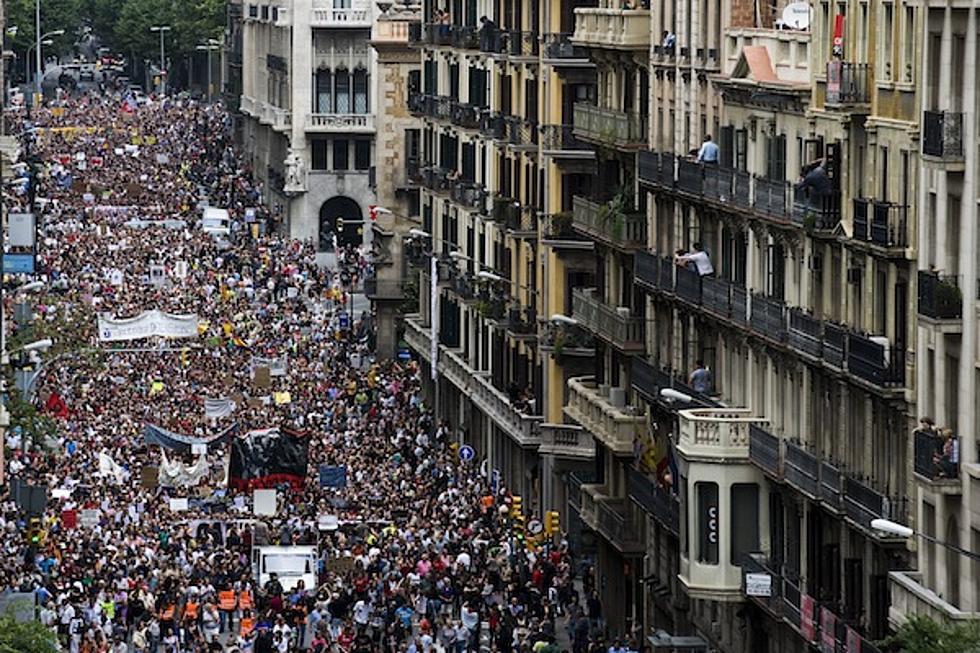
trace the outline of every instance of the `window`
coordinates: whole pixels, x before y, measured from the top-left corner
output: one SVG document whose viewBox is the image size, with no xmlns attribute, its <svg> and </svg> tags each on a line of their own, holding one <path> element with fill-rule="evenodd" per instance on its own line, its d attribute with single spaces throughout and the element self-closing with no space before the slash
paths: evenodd
<svg viewBox="0 0 980 653">
<path fill-rule="evenodd" d="M 368 93 L 369 83 L 368 85 L 369 77 L 367 71 L 362 69 L 358 69 L 354 71 L 353 80 L 353 90 L 354 94 L 353 113 L 360 114 L 367 114 L 369 109 Z"/>
<path fill-rule="evenodd" d="M 335 95 L 336 99 L 335 110 L 336 113 L 350 113 L 350 78 L 349 73 L 345 70 L 341 69 L 336 71 L 335 76 Z"/>
<path fill-rule="evenodd" d="M 697 496 L 698 513 L 699 517 L 698 521 L 699 535 L 698 540 L 699 544 L 697 553 L 699 561 L 708 564 L 718 564 L 719 556 L 719 495 L 717 483 L 696 483 L 695 489 Z"/>
<path fill-rule="evenodd" d="M 316 113 L 332 113 L 332 74 L 330 70 L 318 70 L 316 76 Z"/>
<path fill-rule="evenodd" d="M 360 139 L 355 141 L 355 170 L 366 170 L 370 168 L 371 164 L 371 141 L 367 139 Z"/>
<path fill-rule="evenodd" d="M 328 170 L 328 149 L 329 141 L 322 139 L 316 139 L 312 141 L 312 170 Z"/>
<path fill-rule="evenodd" d="M 748 133 L 746 129 L 739 129 L 735 131 L 735 166 L 738 170 L 747 171 Z"/>
<path fill-rule="evenodd" d="M 915 66 L 915 8 L 911 6 L 906 6 L 905 11 L 905 31 L 903 43 L 904 43 L 903 81 L 911 83 L 913 80 L 913 73 Z"/>
<path fill-rule="evenodd" d="M 880 149 L 880 172 L 881 178 L 879 199 L 882 201 L 889 201 L 889 178 L 888 180 L 889 170 L 888 162 L 889 156 L 889 151 L 888 147 L 881 146 Z"/>
<path fill-rule="evenodd" d="M 343 139 L 333 140 L 333 169 L 342 171 L 349 169 L 348 156 L 348 141 Z"/>
<path fill-rule="evenodd" d="M 881 35 L 882 50 L 881 54 L 882 64 L 882 69 L 881 73 L 884 80 L 892 80 L 892 74 L 893 48 L 892 44 L 893 22 L 893 6 L 890 4 L 884 4 L 882 9 L 883 13 L 883 21 Z"/>
<path fill-rule="evenodd" d="M 767 165 L 767 176 L 770 180 L 779 181 L 784 181 L 786 178 L 786 137 L 784 133 L 768 139 L 769 151 Z"/>
<path fill-rule="evenodd" d="M 731 554 L 731 564 L 740 566 L 746 554 L 759 550 L 759 489 L 757 484 L 732 484 L 731 489 L 731 526 L 730 530 Z"/>
</svg>

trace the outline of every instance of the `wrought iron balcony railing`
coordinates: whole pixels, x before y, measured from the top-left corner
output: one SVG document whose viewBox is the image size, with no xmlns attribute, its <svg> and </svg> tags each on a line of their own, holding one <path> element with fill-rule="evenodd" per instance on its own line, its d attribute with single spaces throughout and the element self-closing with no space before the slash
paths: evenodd
<svg viewBox="0 0 980 653">
<path fill-rule="evenodd" d="M 941 275 L 936 272 L 919 270 L 917 280 L 918 314 L 933 319 L 958 319 L 962 317 L 962 295 L 955 275 Z"/>
<path fill-rule="evenodd" d="M 924 111 L 922 122 L 922 151 L 924 155 L 945 159 L 959 159 L 963 157 L 963 114 L 958 112 L 938 111 Z"/>
</svg>

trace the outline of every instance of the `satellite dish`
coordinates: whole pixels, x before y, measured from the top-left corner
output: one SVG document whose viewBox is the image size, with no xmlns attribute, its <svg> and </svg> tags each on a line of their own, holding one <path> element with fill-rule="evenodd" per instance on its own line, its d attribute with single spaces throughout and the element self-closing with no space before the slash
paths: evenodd
<svg viewBox="0 0 980 653">
<path fill-rule="evenodd" d="M 785 7 L 782 13 L 782 22 L 785 28 L 804 31 L 808 30 L 811 20 L 811 6 L 806 2 L 793 2 Z"/>
</svg>

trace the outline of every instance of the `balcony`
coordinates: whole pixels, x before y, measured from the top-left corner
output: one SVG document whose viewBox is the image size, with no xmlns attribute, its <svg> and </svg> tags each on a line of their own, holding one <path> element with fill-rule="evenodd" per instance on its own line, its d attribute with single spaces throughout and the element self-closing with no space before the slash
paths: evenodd
<svg viewBox="0 0 980 653">
<path fill-rule="evenodd" d="M 580 493 L 581 503 L 580 514 L 588 526 L 597 532 L 621 553 L 627 555 L 642 554 L 645 550 L 645 544 L 643 540 L 643 526 L 632 503 L 626 499 L 606 496 L 603 492 L 604 487 L 599 485 L 583 485 Z"/>
<path fill-rule="evenodd" d="M 644 318 L 633 316 L 629 307 L 612 307 L 600 299 L 595 288 L 575 288 L 572 293 L 573 315 L 581 325 L 598 337 L 610 343 L 625 353 L 640 353 L 644 351 Z"/>
<path fill-rule="evenodd" d="M 331 3 L 316 1 L 313 5 L 310 26 L 314 28 L 372 28 L 372 18 L 370 5 L 365 2 L 354 2 L 354 7 L 340 8 L 334 8 Z"/>
<path fill-rule="evenodd" d="M 752 293 L 750 297 L 751 310 L 750 317 L 751 329 L 766 339 L 779 343 L 786 342 L 788 334 L 787 328 L 786 307 L 781 300 L 763 295 Z"/>
<path fill-rule="evenodd" d="M 674 293 L 674 275 L 677 267 L 671 257 L 661 257 L 654 253 L 643 251 L 637 251 L 634 255 L 634 279 L 638 284 L 651 290 L 670 294 Z"/>
<path fill-rule="evenodd" d="M 875 519 L 886 519 L 900 523 L 908 523 L 907 498 L 903 496 L 899 497 L 889 497 L 872 488 L 864 479 L 849 475 L 842 475 L 842 499 L 845 516 L 851 521 L 877 537 L 881 537 L 880 533 L 871 528 L 871 521 Z"/>
<path fill-rule="evenodd" d="M 624 211 L 616 206 L 616 200 L 603 203 L 594 202 L 576 195 L 573 199 L 573 227 L 585 235 L 622 250 L 642 249 L 646 246 L 647 234 L 647 219 L 645 214 Z"/>
<path fill-rule="evenodd" d="M 417 17 L 395 18 L 381 16 L 372 26 L 371 43 L 376 47 L 401 47 L 417 44 L 421 37 L 421 24 Z"/>
<path fill-rule="evenodd" d="M 455 203 L 467 209 L 482 212 L 486 210 L 486 199 L 488 194 L 484 186 L 480 183 L 467 180 L 457 179 L 447 179 L 449 189 L 450 199 Z"/>
<path fill-rule="evenodd" d="M 580 426 L 565 424 L 543 423 L 539 425 L 540 443 L 538 451 L 539 455 L 552 455 L 558 458 L 566 459 L 593 460 L 595 453 L 595 441 L 591 434 Z"/>
<path fill-rule="evenodd" d="M 853 203 L 853 240 L 868 242 L 876 246 L 884 248 L 904 248 L 908 246 L 907 223 L 907 206 L 864 198 L 854 198 Z"/>
<path fill-rule="evenodd" d="M 907 620 L 910 615 L 921 615 L 940 623 L 950 622 L 963 624 L 980 620 L 980 611 L 966 612 L 949 603 L 933 591 L 924 586 L 921 572 L 909 571 L 891 571 L 889 575 L 890 603 L 888 614 L 889 625 L 895 630 Z"/>
<path fill-rule="evenodd" d="M 903 349 L 888 344 L 888 339 L 851 332 L 848 336 L 847 345 L 847 368 L 851 375 L 858 377 L 879 388 L 901 388 L 905 382 L 905 353 Z"/>
<path fill-rule="evenodd" d="M 480 112 L 480 131 L 489 138 L 500 141 L 507 137 L 507 125 L 504 121 L 504 117 L 498 113 L 487 111 Z"/>
<path fill-rule="evenodd" d="M 662 487 L 654 481 L 648 475 L 634 469 L 630 469 L 627 484 L 628 497 L 650 515 L 662 526 L 675 536 L 679 535 L 680 513 L 680 504 L 679 497 L 668 489 Z"/>
<path fill-rule="evenodd" d="M 635 355 L 631 360 L 631 382 L 632 388 L 649 402 L 659 402 L 663 406 L 669 409 L 676 409 L 678 405 L 662 397 L 660 393 L 665 388 L 671 388 L 681 393 L 692 397 L 703 406 L 714 407 L 719 406 L 711 397 L 697 392 L 686 383 L 687 376 L 679 371 L 657 366 L 655 363 Z"/>
<path fill-rule="evenodd" d="M 571 33 L 549 33 L 543 35 L 542 44 L 542 54 L 545 61 L 553 66 L 572 65 L 591 65 L 587 52 L 582 48 L 574 45 L 571 40 Z"/>
<path fill-rule="evenodd" d="M 918 315 L 935 320 L 958 320 L 962 318 L 962 293 L 959 288 L 956 275 L 941 275 L 934 271 L 919 270 L 918 275 L 917 289 L 918 297 Z"/>
<path fill-rule="evenodd" d="M 474 26 L 452 25 L 450 33 L 451 43 L 454 48 L 472 50 L 478 50 L 480 45 L 480 37 L 479 28 Z"/>
<path fill-rule="evenodd" d="M 539 49 L 539 38 L 537 32 L 512 30 L 507 33 L 507 53 L 510 57 L 527 58 L 537 57 Z"/>
<path fill-rule="evenodd" d="M 943 160 L 963 160 L 963 113 L 939 111 L 924 111 L 922 122 L 922 151 L 923 155 Z"/>
<path fill-rule="evenodd" d="M 748 459 L 749 453 L 749 426 L 763 422 L 762 418 L 753 416 L 749 408 L 715 408 L 689 409 L 679 411 L 680 419 L 678 450 L 687 460 L 700 459 L 723 459 L 727 460 Z"/>
<path fill-rule="evenodd" d="M 575 31 L 572 37 L 573 42 L 584 46 L 599 49 L 630 50 L 650 50 L 650 10 L 619 9 L 603 7 L 587 8 L 577 7 L 575 11 Z"/>
<path fill-rule="evenodd" d="M 640 182 L 652 186 L 673 187 L 674 181 L 675 156 L 670 153 L 653 152 L 641 149 L 638 153 L 637 164 L 637 175 Z"/>
<path fill-rule="evenodd" d="M 835 108 L 852 107 L 856 105 L 870 105 L 872 84 L 869 64 L 863 63 L 857 63 L 838 61 L 827 62 L 826 75 L 826 98 L 825 103 L 828 108 Z"/>
<path fill-rule="evenodd" d="M 796 350 L 809 356 L 814 359 L 820 359 L 823 353 L 822 324 L 820 320 L 797 307 L 790 307 L 789 312 L 789 319 L 788 340 L 791 347 Z"/>
<path fill-rule="evenodd" d="M 803 444 L 787 441 L 785 447 L 783 470 L 786 482 L 814 500 L 818 499 L 820 492 L 819 459 L 807 450 Z"/>
<path fill-rule="evenodd" d="M 517 210 L 508 212 L 504 225 L 509 235 L 515 238 L 535 238 L 538 233 L 538 215 L 537 210 L 529 206 L 523 206 Z"/>
<path fill-rule="evenodd" d="M 595 341 L 592 335 L 577 325 L 551 322 L 546 323 L 539 341 L 539 347 L 543 353 L 549 354 L 560 363 L 562 358 L 566 356 L 572 357 L 591 358 L 595 356 Z"/>
<path fill-rule="evenodd" d="M 779 566 L 773 563 L 762 553 L 747 554 L 741 564 L 742 574 L 742 591 L 744 596 L 759 605 L 778 620 L 782 619 L 783 607 L 782 589 L 783 581 Z M 753 574 L 753 579 L 768 575 L 770 584 L 768 596 L 759 596 L 757 592 L 748 594 L 748 574 Z"/>
<path fill-rule="evenodd" d="M 426 114 L 426 100 L 427 96 L 417 91 L 409 91 L 407 101 L 407 105 L 411 114 L 420 116 Z"/>
<path fill-rule="evenodd" d="M 646 127 L 646 116 L 634 113 L 598 107 L 587 103 L 575 103 L 573 114 L 574 135 L 591 142 L 623 149 L 638 149 L 644 146 L 647 138 Z"/>
<path fill-rule="evenodd" d="M 542 150 L 545 155 L 555 157 L 588 158 L 594 158 L 595 154 L 592 146 L 575 137 L 573 125 L 542 125 L 539 129 Z"/>
<path fill-rule="evenodd" d="M 375 129 L 375 114 L 312 113 L 307 116 L 306 131 L 312 133 L 330 133 L 334 132 L 351 133 L 373 133 Z"/>
<path fill-rule="evenodd" d="M 465 129 L 479 129 L 480 125 L 480 116 L 483 109 L 480 107 L 461 102 L 451 102 L 450 115 L 450 120 L 452 124 Z"/>
<path fill-rule="evenodd" d="M 749 425 L 749 458 L 751 462 L 771 476 L 778 479 L 783 477 L 783 461 L 781 440 L 764 429 L 755 425 Z"/>
<path fill-rule="evenodd" d="M 615 454 L 622 456 L 632 456 L 635 436 L 641 429 L 645 429 L 647 418 L 642 414 L 637 414 L 636 409 L 625 405 L 626 392 L 615 388 L 599 388 L 592 377 L 574 377 L 567 380 L 568 402 L 564 409 L 566 415 L 586 429 L 598 440 Z"/>
<path fill-rule="evenodd" d="M 959 464 L 951 460 L 951 455 L 945 451 L 945 442 L 939 434 L 920 430 L 915 430 L 914 435 L 914 469 L 916 476 L 935 485 L 950 485 L 955 492 L 959 490 Z"/>
<path fill-rule="evenodd" d="M 422 185 L 429 190 L 435 192 L 444 192 L 448 190 L 450 186 L 450 180 L 448 179 L 449 171 L 443 168 L 435 166 L 426 166 L 421 169 Z"/>
<path fill-rule="evenodd" d="M 365 294 L 369 300 L 376 301 L 385 301 L 400 300 L 404 298 L 404 288 L 405 282 L 401 280 L 391 279 L 378 279 L 373 277 L 364 280 L 363 289 Z"/>
</svg>

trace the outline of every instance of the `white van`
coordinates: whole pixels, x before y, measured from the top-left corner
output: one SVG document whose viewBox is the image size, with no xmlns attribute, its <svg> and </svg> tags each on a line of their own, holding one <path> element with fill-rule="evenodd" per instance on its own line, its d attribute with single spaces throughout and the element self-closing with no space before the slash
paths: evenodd
<svg viewBox="0 0 980 653">
<path fill-rule="evenodd" d="M 204 232 L 217 236 L 230 236 L 231 232 L 231 220 L 227 210 L 213 207 L 206 207 L 203 212 L 202 223 L 202 228 Z"/>
<path fill-rule="evenodd" d="M 264 587 L 271 577 L 271 573 L 275 573 L 284 590 L 289 591 L 295 588 L 301 579 L 306 589 L 311 591 L 317 588 L 317 570 L 318 564 L 317 545 L 298 545 L 296 546 L 254 546 L 252 552 L 253 574 L 259 587 Z"/>
</svg>

